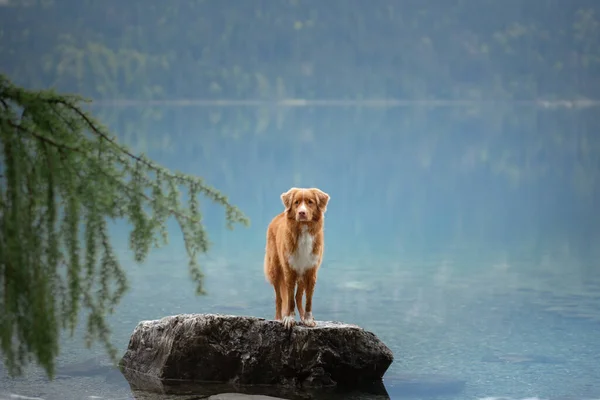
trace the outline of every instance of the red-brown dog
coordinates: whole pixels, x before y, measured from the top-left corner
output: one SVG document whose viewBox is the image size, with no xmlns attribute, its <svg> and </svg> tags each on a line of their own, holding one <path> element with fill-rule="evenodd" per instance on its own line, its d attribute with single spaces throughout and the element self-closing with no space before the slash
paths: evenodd
<svg viewBox="0 0 600 400">
<path fill-rule="evenodd" d="M 295 323 L 295 302 L 298 309 L 301 320 L 306 326 L 316 326 L 312 313 L 312 299 L 317 278 L 317 273 L 322 261 L 324 242 L 323 228 L 324 224 L 324 216 L 330 196 L 326 193 L 316 188 L 303 189 L 297 188 L 292 188 L 280 196 L 285 207 L 284 211 L 275 217 L 268 226 L 266 250 L 264 265 L 264 271 L 266 279 L 274 286 L 276 301 L 275 320 L 281 320 L 286 328 L 290 329 Z M 304 310 L 302 306 L 302 296 L 306 291 L 306 303 Z M 297 283 L 297 290 L 294 302 L 294 292 Z"/>
</svg>

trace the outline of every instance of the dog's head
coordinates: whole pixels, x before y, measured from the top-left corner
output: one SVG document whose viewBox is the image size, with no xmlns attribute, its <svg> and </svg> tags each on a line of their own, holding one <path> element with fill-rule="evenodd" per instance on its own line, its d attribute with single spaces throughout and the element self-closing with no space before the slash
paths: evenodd
<svg viewBox="0 0 600 400">
<path fill-rule="evenodd" d="M 281 199 L 285 207 L 288 218 L 294 219 L 299 222 L 306 222 L 317 221 L 321 219 L 326 210 L 330 196 L 326 193 L 316 188 L 297 188 L 293 187 L 286 192 L 281 194 Z"/>
</svg>

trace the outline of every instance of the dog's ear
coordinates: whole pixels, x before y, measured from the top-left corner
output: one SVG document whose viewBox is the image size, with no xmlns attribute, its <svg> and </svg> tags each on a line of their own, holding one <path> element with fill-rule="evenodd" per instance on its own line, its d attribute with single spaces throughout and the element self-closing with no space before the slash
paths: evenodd
<svg viewBox="0 0 600 400">
<path fill-rule="evenodd" d="M 325 213 L 327 208 L 327 205 L 330 199 L 330 196 L 326 193 L 317 188 L 313 188 L 312 191 L 316 194 L 317 202 L 317 206 L 321 209 L 323 213 Z"/>
<path fill-rule="evenodd" d="M 298 189 L 294 187 L 283 193 L 282 193 L 280 197 L 284 206 L 286 211 L 290 209 L 293 197 L 293 193 Z"/>
</svg>

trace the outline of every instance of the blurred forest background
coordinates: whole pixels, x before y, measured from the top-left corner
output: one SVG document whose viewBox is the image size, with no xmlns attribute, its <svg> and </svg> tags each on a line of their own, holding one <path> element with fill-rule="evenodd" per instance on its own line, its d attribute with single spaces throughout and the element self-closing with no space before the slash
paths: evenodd
<svg viewBox="0 0 600 400">
<path fill-rule="evenodd" d="M 223 230 L 223 210 L 207 201 L 202 204 L 203 221 L 214 243 L 210 255 L 219 262 L 206 263 L 208 290 L 215 311 L 237 300 L 255 315 L 271 315 L 271 303 L 262 308 L 257 288 L 261 283 L 266 224 L 282 206 L 278 194 L 292 186 L 317 186 L 333 195 L 328 209 L 326 267 L 321 289 L 332 318 L 351 319 L 382 331 L 399 350 L 408 339 L 405 322 L 414 329 L 415 347 L 426 349 L 423 358 L 407 353 L 407 360 L 447 358 L 450 371 L 461 356 L 475 372 L 473 382 L 520 381 L 503 373 L 491 375 L 464 356 L 482 342 L 481 326 L 493 332 L 494 326 L 485 323 L 461 326 L 453 333 L 465 342 L 464 350 L 449 355 L 436 346 L 453 339 L 445 328 L 433 337 L 427 318 L 462 308 L 462 301 L 505 290 L 516 304 L 529 294 L 558 314 L 600 320 L 598 301 L 600 237 L 600 0 L 0 0 L 0 71 L 17 84 L 32 89 L 51 88 L 92 98 L 91 111 L 124 143 L 170 169 L 197 175 L 224 194 L 251 219 L 250 229 Z M 175 224 L 169 226 L 172 246 L 140 269 L 128 268 L 138 284 L 116 322 L 115 338 L 128 339 L 133 321 L 179 310 L 181 304 L 206 307 L 207 301 L 184 297 L 184 252 Z M 511 331 L 501 343 L 519 342 L 517 347 L 544 342 L 535 330 L 530 343 Z M 535 384 L 577 382 L 570 366 L 563 381 L 546 372 Z M 399 310 L 424 307 L 410 318 L 401 312 L 388 314 L 380 304 L 392 304 Z M 117 251 L 127 247 L 126 229 L 115 225 Z M 374 278 L 378 279 L 368 293 L 350 286 Z M 347 280 L 347 289 L 334 288 L 340 275 Z M 512 326 L 510 322 L 498 321 L 498 333 Z M 513 377 L 532 379 L 521 371 Z M 571 351 L 559 342 L 555 348 Z M 471 312 L 463 320 L 475 321 Z"/>
<path fill-rule="evenodd" d="M 214 1 L 206 0 L 168 2 L 156 0 L 1 0 L 0 5 L 0 40 L 1 68 L 17 83 L 32 87 L 50 86 L 102 100 L 123 99 L 150 100 L 179 99 L 268 99 L 281 98 L 326 99 L 366 99 L 370 98 L 482 100 L 487 99 L 565 99 L 596 98 L 600 89 L 600 7 L 597 0 L 431 0 L 427 1 L 295 0 Z"/>
<path fill-rule="evenodd" d="M 379 0 L 375 2 L 348 0 L 161 1 L 157 0 L 0 0 L 0 69 L 18 84 L 31 88 L 51 87 L 93 98 L 98 116 L 126 143 L 173 168 L 205 176 L 261 225 L 279 200 L 271 194 L 303 178 L 298 176 L 300 165 L 306 181 L 316 177 L 335 181 L 339 213 L 350 212 L 354 205 L 341 198 L 352 193 L 353 200 L 392 208 L 390 219 L 361 222 L 374 228 L 407 229 L 406 237 L 432 239 L 419 231 L 441 225 L 452 236 L 465 227 L 462 217 L 475 221 L 473 235 L 511 235 L 515 230 L 503 217 L 537 230 L 577 224 L 583 236 L 591 237 L 599 218 L 589 212 L 600 200 L 600 114 L 596 107 L 600 94 L 600 2 L 596 0 Z M 392 109 L 330 108 L 328 102 L 397 99 L 418 106 Z M 246 174 L 260 175 L 279 170 L 258 187 Z M 344 226 L 352 223 L 340 217 L 339 226 L 364 234 L 368 227 Z M 256 107 L 226 106 L 237 101 L 260 101 Z M 308 99 L 308 107 L 275 107 L 283 101 L 297 105 Z M 259 247 L 263 236 L 248 232 Z M 330 160 L 331 148 L 338 150 L 339 159 Z M 315 159 L 309 165 L 302 161 L 307 153 Z M 400 228 L 391 226 L 398 218 L 406 223 Z M 204 107 L 185 107 L 194 101 Z"/>
</svg>

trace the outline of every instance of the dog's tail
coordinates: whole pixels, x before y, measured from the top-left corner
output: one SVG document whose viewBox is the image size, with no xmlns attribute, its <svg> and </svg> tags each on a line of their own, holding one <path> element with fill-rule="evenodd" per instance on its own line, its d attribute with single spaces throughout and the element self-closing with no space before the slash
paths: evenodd
<svg viewBox="0 0 600 400">
<path fill-rule="evenodd" d="M 277 272 L 275 264 L 276 260 L 275 247 L 275 242 L 274 238 L 271 233 L 271 227 L 267 228 L 266 240 L 266 244 L 263 269 L 266 281 L 272 284 L 277 281 L 275 275 Z"/>
<path fill-rule="evenodd" d="M 272 284 L 271 276 L 270 275 L 269 270 L 270 270 L 269 266 L 269 262 L 270 262 L 268 253 L 266 253 L 264 259 L 264 267 L 263 265 L 264 274 L 266 281 Z"/>
</svg>

